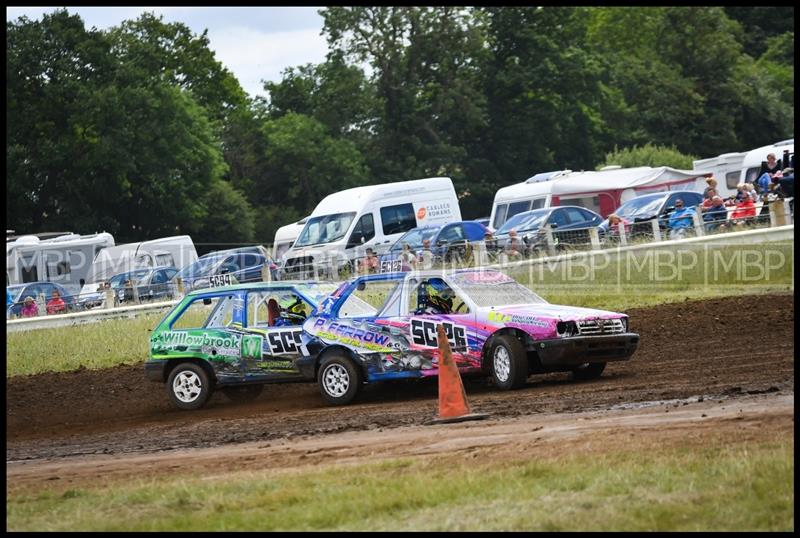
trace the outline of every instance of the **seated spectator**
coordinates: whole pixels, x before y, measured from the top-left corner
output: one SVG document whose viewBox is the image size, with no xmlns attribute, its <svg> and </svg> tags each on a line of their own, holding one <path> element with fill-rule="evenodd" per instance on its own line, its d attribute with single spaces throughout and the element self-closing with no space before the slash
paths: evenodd
<svg viewBox="0 0 800 538">
<path fill-rule="evenodd" d="M 705 223 L 705 227 L 707 231 L 712 231 L 719 228 L 724 227 L 727 220 L 728 212 L 723 199 L 719 195 L 715 195 L 711 200 L 711 204 L 709 208 L 704 210 L 703 219 Z"/>
<path fill-rule="evenodd" d="M 744 200 L 749 197 L 749 194 L 746 190 L 746 183 L 739 183 L 737 186 L 737 191 L 734 197 L 733 202 L 738 203 Z"/>
<path fill-rule="evenodd" d="M 704 190 L 703 195 L 704 200 L 708 199 L 709 201 L 717 192 L 717 181 L 713 176 L 706 179 L 707 186 Z M 713 191 L 713 194 L 710 192 Z"/>
<path fill-rule="evenodd" d="M 712 207 L 712 201 L 714 197 L 719 193 L 714 189 L 706 189 L 706 191 L 710 193 L 709 197 L 704 199 L 700 207 L 700 211 L 705 211 Z"/>
<path fill-rule="evenodd" d="M 745 191 L 749 196 L 750 198 L 754 203 L 758 201 L 759 197 L 757 192 L 753 184 L 751 183 L 745 183 Z"/>
<path fill-rule="evenodd" d="M 756 209 L 755 204 L 751 198 L 748 196 L 741 201 L 737 201 L 736 208 L 731 215 L 732 224 L 739 225 L 747 223 L 752 218 L 756 216 Z"/>
<path fill-rule="evenodd" d="M 504 252 L 508 258 L 512 260 L 522 258 L 524 249 L 521 242 L 515 229 L 511 229 L 509 232 L 509 238 L 505 246 Z"/>
<path fill-rule="evenodd" d="M 670 216 L 668 222 L 668 227 L 670 231 L 669 239 L 679 239 L 685 237 L 688 231 L 694 227 L 693 217 L 696 212 L 694 207 L 685 207 L 682 199 L 675 200 L 675 209 Z"/>
<path fill-rule="evenodd" d="M 33 317 L 38 316 L 38 308 L 32 296 L 25 297 L 23 306 L 21 310 L 21 317 Z"/>
<path fill-rule="evenodd" d="M 367 248 L 365 258 L 361 262 L 360 271 L 364 273 L 368 273 L 370 274 L 378 272 L 378 258 L 372 248 Z"/>
<path fill-rule="evenodd" d="M 61 313 L 66 311 L 66 304 L 60 296 L 59 290 L 54 290 L 52 293 L 51 299 L 47 302 L 46 307 L 47 314 L 51 315 L 54 314 Z"/>
<path fill-rule="evenodd" d="M 770 153 L 767 157 L 767 161 L 763 161 L 757 177 L 756 184 L 760 193 L 765 194 L 768 192 L 770 183 L 776 175 L 781 176 L 781 160 L 777 160 L 774 154 Z"/>
<path fill-rule="evenodd" d="M 630 232 L 632 223 L 626 219 L 614 213 L 613 213 L 608 216 L 609 226 L 608 228 L 610 237 L 619 238 L 619 226 L 621 222 L 626 234 Z"/>
<path fill-rule="evenodd" d="M 422 250 L 418 254 L 418 268 L 423 270 L 427 270 L 431 269 L 433 265 L 434 257 L 432 251 L 430 247 L 430 239 L 423 239 L 423 246 Z"/>
</svg>

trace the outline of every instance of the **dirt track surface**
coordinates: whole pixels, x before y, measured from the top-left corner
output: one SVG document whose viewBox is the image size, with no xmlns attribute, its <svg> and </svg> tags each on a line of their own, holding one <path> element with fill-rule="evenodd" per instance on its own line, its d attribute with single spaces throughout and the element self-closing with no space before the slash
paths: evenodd
<svg viewBox="0 0 800 538">
<path fill-rule="evenodd" d="M 437 413 L 437 386 L 435 381 L 369 386 L 353 405 L 336 409 L 325 405 L 315 384 L 269 385 L 256 402 L 244 405 L 229 403 L 222 394 L 215 394 L 207 408 L 194 412 L 178 412 L 169 407 L 164 385 L 147 381 L 141 366 L 32 376 L 7 380 L 7 461 L 52 458 L 97 454 L 120 455 L 209 447 L 256 441 L 290 441 L 308 437 L 323 438 L 327 434 L 365 430 L 384 430 L 425 424 Z M 488 386 L 484 380 L 466 380 L 466 390 L 473 410 L 492 414 L 492 421 L 536 415 L 636 408 L 644 402 L 685 399 L 715 401 L 730 401 L 764 393 L 794 394 L 794 295 L 770 295 L 688 302 L 629 311 L 632 329 L 642 335 L 639 349 L 630 361 L 609 364 L 600 380 L 575 383 L 567 373 L 530 377 L 527 388 L 505 393 Z"/>
</svg>

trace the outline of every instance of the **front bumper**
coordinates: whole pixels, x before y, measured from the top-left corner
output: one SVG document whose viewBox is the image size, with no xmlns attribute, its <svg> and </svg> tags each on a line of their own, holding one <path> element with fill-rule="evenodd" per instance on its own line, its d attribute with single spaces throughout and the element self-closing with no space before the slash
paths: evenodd
<svg viewBox="0 0 800 538">
<path fill-rule="evenodd" d="M 543 366 L 547 367 L 560 366 L 577 366 L 590 362 L 604 362 L 628 360 L 637 349 L 639 341 L 639 335 L 635 333 L 625 333 L 613 335 L 582 336 L 539 341 L 534 343 L 534 347 Z"/>
<path fill-rule="evenodd" d="M 144 365 L 146 376 L 148 380 L 156 382 L 165 382 L 165 369 L 168 361 L 163 360 L 153 360 L 151 361 L 146 361 Z"/>
</svg>

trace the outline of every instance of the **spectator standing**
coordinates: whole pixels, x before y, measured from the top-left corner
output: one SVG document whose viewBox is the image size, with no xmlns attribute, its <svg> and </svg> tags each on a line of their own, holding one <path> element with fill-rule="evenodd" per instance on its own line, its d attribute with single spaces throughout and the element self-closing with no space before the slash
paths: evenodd
<svg viewBox="0 0 800 538">
<path fill-rule="evenodd" d="M 402 252 L 400 256 L 401 261 L 403 270 L 415 270 L 417 265 L 417 259 L 413 252 L 410 249 L 408 243 L 403 243 Z"/>
<path fill-rule="evenodd" d="M 23 306 L 21 310 L 21 317 L 36 317 L 38 314 L 38 308 L 32 296 L 27 296 L 24 300 Z"/>
<path fill-rule="evenodd" d="M 418 253 L 418 267 L 423 270 L 427 270 L 432 269 L 433 265 L 434 256 L 430 247 L 430 239 L 423 239 L 423 246 L 422 250 Z"/>
<path fill-rule="evenodd" d="M 372 274 L 378 272 L 378 258 L 372 248 L 367 248 L 365 257 L 362 261 L 362 265 L 361 270 L 365 273 Z"/>
<path fill-rule="evenodd" d="M 508 258 L 512 260 L 521 258 L 523 250 L 522 244 L 515 229 L 511 229 L 509 232 L 509 238 L 506 244 L 505 249 L 505 253 Z"/>
<path fill-rule="evenodd" d="M 51 315 L 66 311 L 66 304 L 60 296 L 59 290 L 54 290 L 52 293 L 51 299 L 47 302 L 46 307 L 47 314 Z"/>
<path fill-rule="evenodd" d="M 704 190 L 703 195 L 704 200 L 708 199 L 709 201 L 717 192 L 717 181 L 713 176 L 706 179 L 707 186 Z M 713 194 L 710 192 L 713 191 Z"/>
<path fill-rule="evenodd" d="M 668 227 L 670 231 L 670 239 L 679 239 L 685 237 L 688 230 L 692 229 L 693 225 L 693 217 L 696 212 L 694 207 L 685 207 L 682 199 L 675 200 L 675 209 L 670 216 L 668 222 Z"/>
</svg>

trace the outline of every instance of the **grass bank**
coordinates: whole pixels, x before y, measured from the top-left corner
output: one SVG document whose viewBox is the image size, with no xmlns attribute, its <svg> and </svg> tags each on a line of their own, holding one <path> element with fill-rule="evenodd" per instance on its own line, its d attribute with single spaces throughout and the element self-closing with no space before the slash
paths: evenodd
<svg viewBox="0 0 800 538">
<path fill-rule="evenodd" d="M 767 243 L 762 245 L 716 246 L 701 246 L 671 251 L 650 251 L 618 256 L 609 255 L 598 258 L 581 257 L 567 262 L 536 264 L 521 268 L 508 269 L 508 273 L 552 303 L 624 311 L 630 308 L 732 295 L 746 295 L 790 291 L 794 289 L 793 274 L 793 243 Z M 130 319 L 119 319 L 78 326 L 7 333 L 7 377 L 40 373 L 48 371 L 66 371 L 80 368 L 102 368 L 122 364 L 137 364 L 147 359 L 150 331 L 164 314 L 152 314 Z"/>
<path fill-rule="evenodd" d="M 794 529 L 793 440 L 782 441 L 737 443 L 713 442 L 702 448 L 662 448 L 616 453 L 593 453 L 494 461 L 460 458 L 423 457 L 348 465 L 311 466 L 280 470 L 246 471 L 220 476 L 176 476 L 136 482 L 128 480 L 113 486 L 7 494 L 7 530 L 156 531 L 239 530 L 496 530 L 701 531 L 790 530 Z"/>
</svg>

